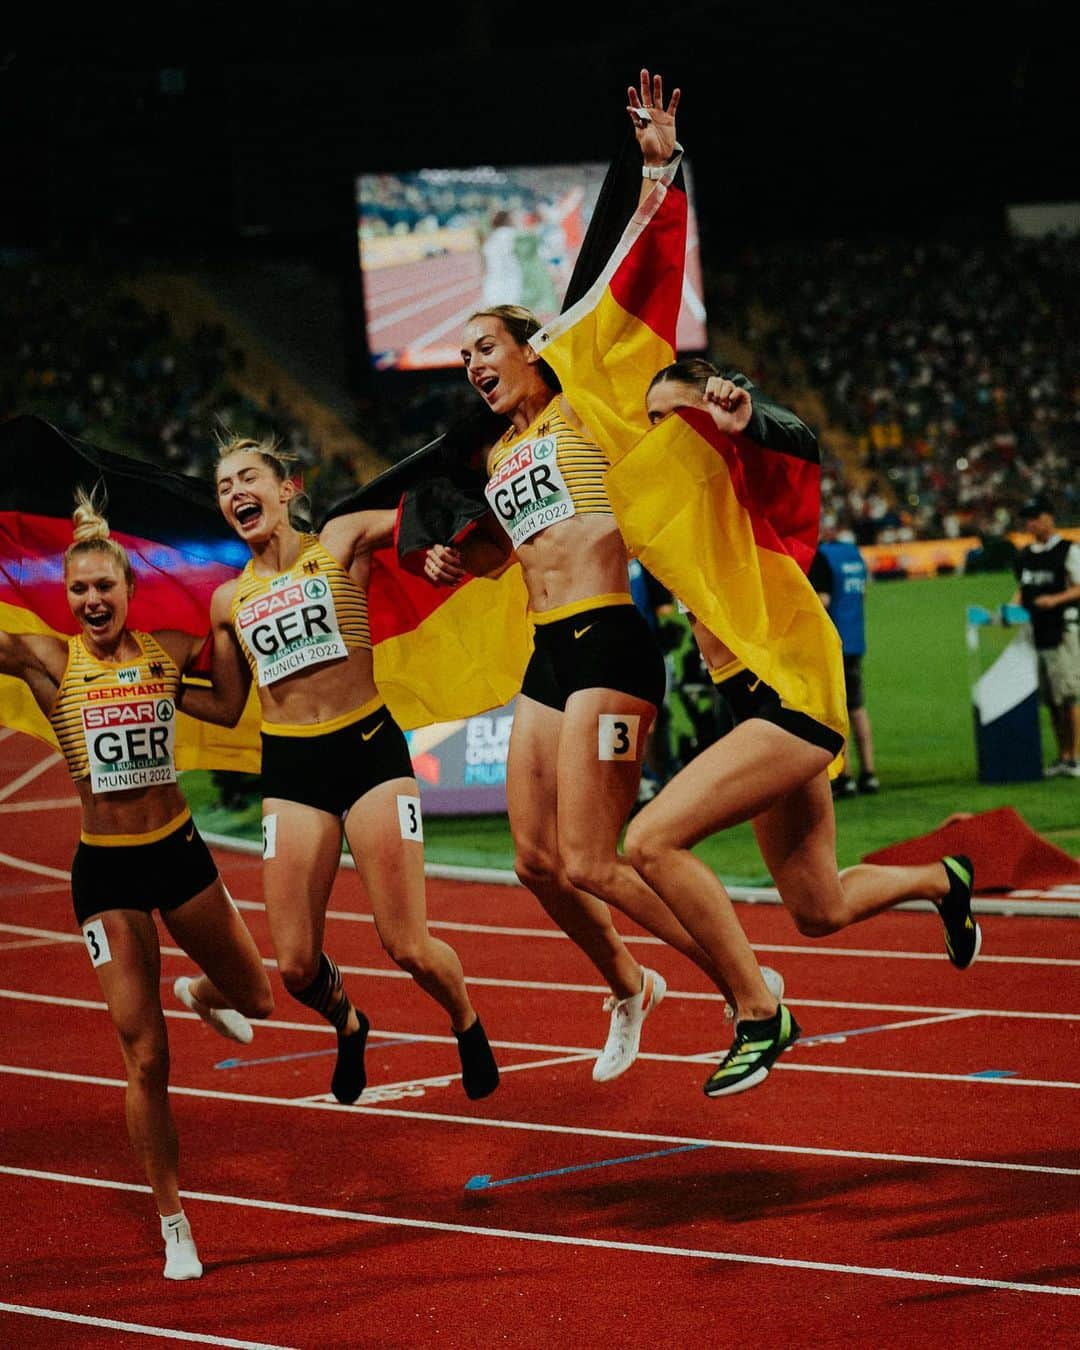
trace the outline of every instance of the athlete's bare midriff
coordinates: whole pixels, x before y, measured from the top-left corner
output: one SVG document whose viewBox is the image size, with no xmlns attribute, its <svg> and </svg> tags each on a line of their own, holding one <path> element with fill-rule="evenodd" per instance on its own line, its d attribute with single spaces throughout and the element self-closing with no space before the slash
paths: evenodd
<svg viewBox="0 0 1080 1350">
<path fill-rule="evenodd" d="M 258 689 L 263 721 L 269 724 L 290 725 L 314 725 L 334 720 L 356 710 L 377 697 L 373 671 L 373 652 L 366 648 L 356 648 L 345 658 L 287 676 Z"/>
<path fill-rule="evenodd" d="M 532 612 L 542 613 L 598 595 L 624 593 L 629 596 L 628 557 L 624 543 L 613 517 L 606 515 L 574 516 L 550 526 L 517 547 L 517 556 L 522 569 Z"/>
<path fill-rule="evenodd" d="M 160 829 L 179 816 L 187 809 L 187 801 L 177 785 L 157 785 L 99 794 L 92 793 L 89 778 L 76 781 L 75 786 L 81 805 L 81 826 L 83 833 L 98 836 L 135 836 L 150 833 Z"/>
</svg>

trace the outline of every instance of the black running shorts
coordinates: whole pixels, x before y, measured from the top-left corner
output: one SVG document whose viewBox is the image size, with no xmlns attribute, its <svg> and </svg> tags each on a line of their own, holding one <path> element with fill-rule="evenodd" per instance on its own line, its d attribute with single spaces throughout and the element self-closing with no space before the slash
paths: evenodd
<svg viewBox="0 0 1080 1350">
<path fill-rule="evenodd" d="M 753 718 L 763 719 L 809 743 L 827 750 L 834 758 L 844 748 L 844 739 L 839 733 L 803 713 L 785 706 L 776 690 L 759 679 L 748 670 L 744 669 L 715 686 L 729 708 L 735 726 Z"/>
<path fill-rule="evenodd" d="M 405 736 L 385 705 L 381 706 L 357 721 L 336 730 L 309 735 L 297 734 L 295 727 L 279 735 L 264 724 L 262 730 L 261 790 L 263 798 L 274 798 L 310 806 L 340 818 L 371 789 L 394 779 L 415 777 Z"/>
<path fill-rule="evenodd" d="M 632 602 L 589 609 L 535 628 L 535 649 L 524 676 L 521 694 L 556 710 L 564 711 L 569 695 L 581 690 L 599 688 L 610 689 L 642 699 L 659 708 L 665 700 L 666 672 L 662 653 L 646 620 Z"/>
<path fill-rule="evenodd" d="M 127 842 L 113 845 L 80 841 L 73 860 L 71 872 L 72 897 L 76 920 L 80 926 L 93 916 L 108 910 L 127 909 L 150 913 L 156 908 L 163 912 L 174 910 L 209 887 L 218 878 L 218 869 L 189 814 L 168 835 L 149 843 Z"/>
</svg>

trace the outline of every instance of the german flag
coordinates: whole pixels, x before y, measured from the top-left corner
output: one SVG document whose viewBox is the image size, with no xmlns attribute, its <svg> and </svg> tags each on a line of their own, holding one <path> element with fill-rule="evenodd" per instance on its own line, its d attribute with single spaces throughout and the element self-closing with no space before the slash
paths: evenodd
<svg viewBox="0 0 1080 1350">
<path fill-rule="evenodd" d="M 680 151 L 617 238 L 610 238 L 603 267 L 584 293 L 555 320 L 532 339 L 532 345 L 555 372 L 570 403 L 614 464 L 649 430 L 644 398 L 653 374 L 675 359 L 677 322 L 681 303 L 686 248 L 688 205 L 682 176 Z M 625 178 L 624 158 L 614 166 L 620 182 Z M 597 229 L 594 246 L 602 246 L 602 232 Z M 603 232 L 609 234 L 613 221 L 607 222 Z"/>
<path fill-rule="evenodd" d="M 518 693 L 533 644 L 526 592 L 520 566 L 514 561 L 497 577 L 467 579 L 452 589 L 434 587 L 419 576 L 423 558 L 431 543 L 459 544 L 487 512 L 483 455 L 509 424 L 481 407 L 430 443 L 333 507 L 328 518 L 359 509 L 397 505 L 396 550 L 375 555 L 369 599 L 377 684 L 400 723 L 407 728 L 464 718 L 505 704 Z M 563 305 L 568 314 L 590 292 L 611 262 L 637 203 L 641 184 L 640 153 L 631 134 L 617 153 L 603 182 Z M 661 319 L 673 335 L 679 304 Z M 635 407 L 635 438 L 642 433 L 643 413 Z M 685 249 L 685 197 L 682 193 L 682 228 Z M 646 237 L 650 248 L 660 229 Z M 660 228 L 679 228 L 666 220 Z"/>
<path fill-rule="evenodd" d="M 248 557 L 247 549 L 223 521 L 211 485 L 72 438 L 38 417 L 23 414 L 0 426 L 0 630 L 21 633 L 43 633 L 65 638 L 78 630 L 67 604 L 63 582 L 63 555 L 71 542 L 75 487 L 105 488 L 111 536 L 128 551 L 137 584 L 128 615 L 131 628 L 143 630 L 174 628 L 201 638 L 209 633 L 209 604 L 216 586 L 236 575 Z M 211 768 L 259 772 L 259 708 L 253 694 L 237 727 L 228 730 L 179 715 L 177 723 L 177 764 L 180 769 Z M 0 723 L 26 732 L 56 747 L 53 731 L 21 680 L 0 676 Z"/>
<path fill-rule="evenodd" d="M 605 477 L 611 504 L 628 549 L 759 677 L 778 691 L 784 703 L 847 736 L 846 701 L 840 638 L 805 573 L 817 543 L 821 472 L 813 439 L 807 447 L 789 438 L 782 449 L 718 432 L 708 414 L 689 409 L 650 429 L 644 401 L 652 375 L 675 359 L 676 320 L 681 299 L 686 235 L 686 200 L 676 159 L 633 217 L 596 282 L 577 303 L 532 340 L 558 376 L 569 401 L 604 446 L 612 465 Z"/>
<path fill-rule="evenodd" d="M 211 484 L 131 457 L 94 447 L 33 416 L 19 416 L 0 426 L 0 630 L 67 636 L 77 631 L 64 594 L 62 558 L 71 541 L 74 488 L 102 486 L 107 494 L 106 514 L 112 535 L 129 553 L 137 583 L 130 610 L 130 626 L 142 630 L 175 628 L 201 638 L 209 633 L 209 608 L 214 589 L 240 572 L 250 554 L 222 517 Z M 516 566 L 500 579 L 478 579 L 452 590 L 438 589 L 405 569 L 390 548 L 374 553 L 368 598 L 377 684 L 399 724 L 409 730 L 500 706 L 517 694 L 531 645 L 524 583 Z M 177 725 L 177 764 L 180 769 L 211 768 L 257 773 L 260 766 L 260 709 L 254 687 L 239 723 L 229 730 L 179 714 Z M 0 676 L 0 722 L 57 745 L 51 728 L 21 680 Z M 352 499 L 357 509 L 378 504 L 389 488 L 381 481 L 371 500 Z M 438 610 L 439 624 L 426 622 Z"/>
</svg>

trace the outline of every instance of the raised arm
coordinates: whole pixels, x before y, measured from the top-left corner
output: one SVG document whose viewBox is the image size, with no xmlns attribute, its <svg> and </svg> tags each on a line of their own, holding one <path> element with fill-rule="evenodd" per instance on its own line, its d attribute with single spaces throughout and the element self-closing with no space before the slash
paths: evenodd
<svg viewBox="0 0 1080 1350">
<path fill-rule="evenodd" d="M 178 693 L 177 703 L 183 712 L 200 720 L 229 727 L 235 726 L 243 713 L 251 682 L 251 674 L 232 628 L 230 610 L 235 583 L 229 582 L 217 588 L 211 604 L 211 667 L 208 677 L 196 672 L 189 678 L 195 682 L 183 682 Z"/>
<path fill-rule="evenodd" d="M 639 203 L 645 200 L 665 168 L 679 148 L 675 128 L 675 115 L 682 93 L 677 87 L 672 93 L 666 110 L 664 104 L 662 77 L 658 74 L 651 77 L 649 71 L 643 68 L 640 72 L 640 92 L 631 85 L 628 89 L 628 109 L 642 155 L 643 175 Z"/>
</svg>

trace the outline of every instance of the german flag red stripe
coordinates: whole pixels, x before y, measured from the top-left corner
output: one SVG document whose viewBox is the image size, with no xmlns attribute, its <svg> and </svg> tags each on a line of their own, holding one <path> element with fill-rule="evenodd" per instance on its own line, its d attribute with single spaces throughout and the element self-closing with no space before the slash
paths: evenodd
<svg viewBox="0 0 1080 1350">
<path fill-rule="evenodd" d="M 837 633 L 805 574 L 817 541 L 820 486 L 819 464 L 804 456 L 768 450 L 745 437 L 726 437 L 705 413 L 690 410 L 650 430 L 644 404 L 652 375 L 672 361 L 684 269 L 686 202 L 677 180 L 677 160 L 631 220 L 605 271 L 579 302 L 532 341 L 558 375 L 569 400 L 613 461 L 606 478 L 611 503 L 628 549 L 757 675 L 777 689 L 785 703 L 846 736 L 847 716 L 841 649 Z"/>
</svg>

